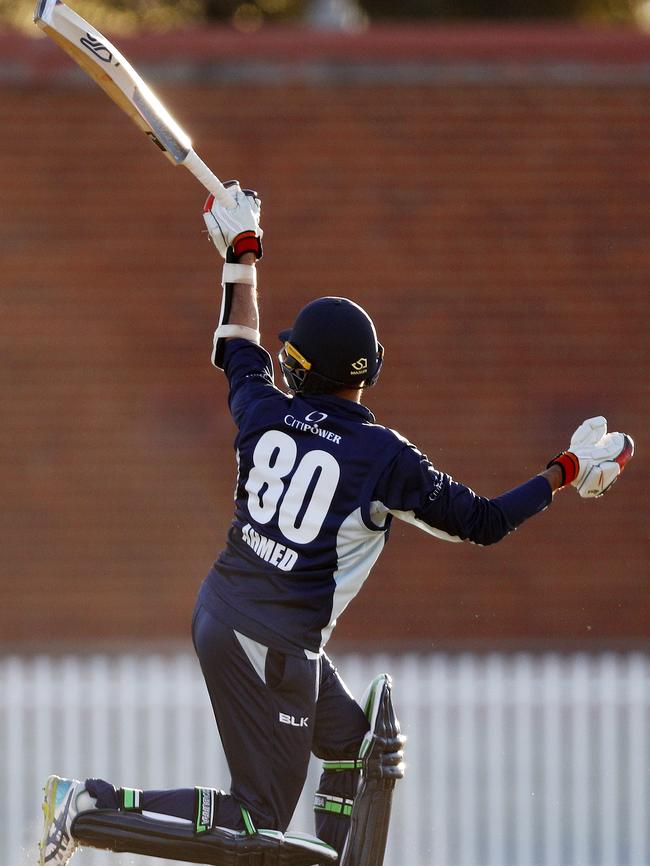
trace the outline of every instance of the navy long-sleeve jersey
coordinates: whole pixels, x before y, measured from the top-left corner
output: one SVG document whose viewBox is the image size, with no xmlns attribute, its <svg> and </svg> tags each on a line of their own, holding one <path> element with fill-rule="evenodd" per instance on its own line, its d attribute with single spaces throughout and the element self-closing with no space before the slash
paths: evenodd
<svg viewBox="0 0 650 866">
<path fill-rule="evenodd" d="M 238 431 L 235 443 L 238 467 L 234 516 L 226 544 L 201 588 L 201 600 L 214 616 L 247 636 L 286 653 L 318 653 L 328 639 L 338 617 L 360 589 L 385 544 L 393 515 L 438 536 L 451 541 L 468 540 L 482 545 L 494 543 L 551 502 L 551 489 L 545 478 L 537 476 L 495 499 L 484 498 L 435 468 L 424 455 L 398 433 L 377 424 L 368 408 L 333 395 L 287 395 L 274 386 L 272 360 L 264 348 L 240 339 L 228 341 L 223 365 L 230 384 L 229 406 Z"/>
</svg>

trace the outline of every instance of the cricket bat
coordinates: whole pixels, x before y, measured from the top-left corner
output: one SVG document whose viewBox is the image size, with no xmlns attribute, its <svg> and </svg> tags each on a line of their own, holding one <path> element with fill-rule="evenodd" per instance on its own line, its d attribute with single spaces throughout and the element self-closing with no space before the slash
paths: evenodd
<svg viewBox="0 0 650 866">
<path fill-rule="evenodd" d="M 194 151 L 191 140 L 150 88 L 116 47 L 88 22 L 59 0 L 38 0 L 33 20 L 51 38 L 83 69 L 163 152 L 172 163 L 186 167 L 215 198 L 220 204 L 230 208 L 234 206 L 234 201 L 222 183 Z"/>
</svg>

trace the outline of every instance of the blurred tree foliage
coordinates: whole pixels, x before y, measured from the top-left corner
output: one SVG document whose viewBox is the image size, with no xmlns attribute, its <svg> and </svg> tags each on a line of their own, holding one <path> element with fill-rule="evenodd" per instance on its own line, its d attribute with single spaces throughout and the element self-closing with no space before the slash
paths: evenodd
<svg viewBox="0 0 650 866">
<path fill-rule="evenodd" d="M 201 0 L 65 0 L 69 6 L 106 32 L 125 33 L 137 30 L 165 30 L 184 25 L 190 22 L 205 19 L 205 3 Z M 36 0 L 0 0 L 0 27 L 11 26 L 32 31 L 34 26 L 32 21 Z"/>
<path fill-rule="evenodd" d="M 615 23 L 637 23 L 641 21 L 641 11 L 650 16 L 650 0 L 69 0 L 70 6 L 108 32 L 127 32 L 135 30 L 162 30 L 209 21 L 229 21 L 242 30 L 257 30 L 265 21 L 318 20 L 317 13 L 345 8 L 360 14 L 362 20 L 431 19 L 441 20 L 480 19 L 569 19 Z M 0 0 L 0 28 L 13 27 L 31 31 L 34 0 Z"/>
<path fill-rule="evenodd" d="M 423 18 L 432 17 L 446 19 L 478 18 L 483 19 L 573 19 L 618 23 L 635 21 L 637 8 L 643 4 L 632 0 L 360 0 L 360 5 L 371 18 Z"/>
<path fill-rule="evenodd" d="M 344 0 L 359 6 L 371 20 L 389 19 L 427 18 L 455 20 L 466 18 L 489 19 L 554 19 L 576 19 L 609 22 L 635 22 L 636 7 L 643 5 L 641 0 Z M 214 20 L 228 18 L 237 13 L 238 8 L 257 6 L 265 16 L 298 17 L 309 12 L 310 7 L 327 4 L 327 0 L 253 0 L 243 3 L 239 0 L 203 0 L 206 16 Z M 334 5 L 338 0 L 329 0 L 329 5 Z"/>
</svg>

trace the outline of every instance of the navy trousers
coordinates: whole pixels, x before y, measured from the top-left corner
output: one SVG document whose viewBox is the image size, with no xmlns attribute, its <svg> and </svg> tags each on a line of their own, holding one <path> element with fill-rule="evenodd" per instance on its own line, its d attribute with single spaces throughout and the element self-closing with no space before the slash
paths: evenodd
<svg viewBox="0 0 650 866">
<path fill-rule="evenodd" d="M 231 776 L 230 791 L 219 796 L 214 821 L 215 825 L 244 830 L 241 805 L 248 810 L 256 826 L 284 831 L 289 824 L 304 785 L 311 753 L 324 760 L 342 760 L 355 758 L 369 725 L 365 715 L 345 686 L 327 656 L 311 657 L 285 654 L 263 646 L 221 623 L 198 601 L 193 615 L 192 636 L 207 687 Z M 193 819 L 195 799 L 194 788 L 164 791 L 144 791 L 143 810 Z M 316 819 L 316 830 L 319 837 L 341 851 L 350 821 L 345 816 L 319 812 Z M 358 782 L 358 771 L 323 772 L 319 789 L 320 793 L 352 798 Z M 98 797 L 98 806 L 106 808 L 117 808 L 115 788 L 102 780 L 87 780 L 90 793 Z"/>
</svg>

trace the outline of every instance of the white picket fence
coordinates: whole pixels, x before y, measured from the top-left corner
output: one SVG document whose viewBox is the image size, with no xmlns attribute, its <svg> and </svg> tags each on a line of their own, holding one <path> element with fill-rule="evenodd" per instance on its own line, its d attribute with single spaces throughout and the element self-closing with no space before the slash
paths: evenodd
<svg viewBox="0 0 650 866">
<path fill-rule="evenodd" d="M 407 738 L 407 776 L 396 789 L 386 866 L 650 866 L 650 656 L 639 653 L 598 655 L 518 654 L 345 655 L 336 659 L 346 682 L 357 695 L 375 673 L 385 670 L 393 675 L 395 699 Z M 0 866 L 36 864 L 34 841 L 40 833 L 40 787 L 50 772 L 79 777 L 99 776 L 124 785 L 161 788 L 203 784 L 227 788 L 229 780 L 198 666 L 191 653 L 0 658 L 0 817 Z M 86 850 L 75 856 L 75 866 L 153 866 L 166 861 Z M 293 825 L 298 829 L 312 829 L 311 799 L 318 770 L 315 762 Z"/>
</svg>

